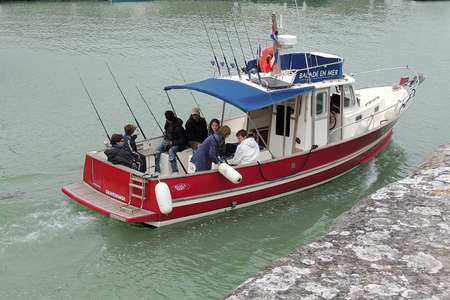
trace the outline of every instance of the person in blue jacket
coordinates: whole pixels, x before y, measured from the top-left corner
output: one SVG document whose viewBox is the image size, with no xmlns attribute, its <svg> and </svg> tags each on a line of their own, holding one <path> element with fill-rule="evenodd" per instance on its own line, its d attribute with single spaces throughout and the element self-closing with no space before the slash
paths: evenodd
<svg viewBox="0 0 450 300">
<path fill-rule="evenodd" d="M 220 128 L 216 133 L 212 134 L 201 144 L 199 146 L 196 152 L 195 151 L 190 161 L 195 165 L 195 171 L 202 171 L 211 170 L 212 164 L 213 162 L 217 164 L 221 162 L 221 155 L 220 151 L 221 147 L 224 143 L 226 138 L 230 135 L 231 131 L 229 127 L 225 125 Z"/>
</svg>

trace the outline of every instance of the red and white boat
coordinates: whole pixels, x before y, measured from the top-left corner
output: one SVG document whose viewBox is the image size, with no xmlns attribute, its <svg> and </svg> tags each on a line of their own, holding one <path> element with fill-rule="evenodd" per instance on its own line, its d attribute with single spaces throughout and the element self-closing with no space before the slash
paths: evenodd
<svg viewBox="0 0 450 300">
<path fill-rule="evenodd" d="M 284 51 L 296 43 L 295 36 L 279 35 L 274 43 L 274 47 L 264 51 L 261 58 L 247 63 L 245 75 L 214 78 L 188 84 L 168 86 L 164 90 L 184 89 L 193 90 L 210 95 L 243 111 L 242 116 L 222 122 L 232 128 L 231 143 L 235 132 L 241 129 L 257 130 L 262 149 L 255 163 L 233 167 L 227 165 L 208 171 L 189 173 L 188 163 L 193 150 L 188 149 L 178 153 L 180 170 L 188 170 L 175 176 L 170 175 L 168 156 L 163 153 L 161 159 L 161 176 L 155 178 L 129 168 L 108 162 L 103 151 L 93 151 L 86 154 L 84 166 L 83 181 L 65 186 L 61 190 L 71 198 L 88 208 L 111 218 L 130 223 L 146 223 L 157 227 L 227 211 L 282 197 L 329 181 L 372 159 L 384 149 L 392 139 L 394 125 L 409 106 L 423 77 L 407 67 L 403 68 L 412 74 L 408 77 L 401 77 L 399 84 L 354 90 L 355 77 L 343 73 L 343 59 L 337 56 L 323 53 L 288 53 Z M 154 152 L 163 137 L 156 137 L 138 143 L 138 147 L 147 158 L 148 174 L 154 173 Z M 275 64 L 272 71 L 268 55 L 276 55 Z M 252 68 L 264 71 L 251 73 Z"/>
</svg>

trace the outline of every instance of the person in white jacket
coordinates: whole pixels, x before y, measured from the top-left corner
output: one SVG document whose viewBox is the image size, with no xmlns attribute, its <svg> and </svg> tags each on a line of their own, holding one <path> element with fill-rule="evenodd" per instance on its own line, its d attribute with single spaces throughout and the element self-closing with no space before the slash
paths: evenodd
<svg viewBox="0 0 450 300">
<path fill-rule="evenodd" d="M 235 134 L 240 144 L 237 147 L 233 158 L 228 160 L 228 164 L 233 165 L 238 165 L 247 164 L 255 162 L 260 152 L 259 145 L 252 136 L 247 136 L 246 130 L 242 129 Z"/>
</svg>

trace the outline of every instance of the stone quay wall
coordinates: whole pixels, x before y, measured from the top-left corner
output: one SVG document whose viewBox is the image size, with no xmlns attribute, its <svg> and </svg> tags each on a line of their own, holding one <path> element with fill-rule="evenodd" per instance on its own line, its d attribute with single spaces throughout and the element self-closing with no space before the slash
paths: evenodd
<svg viewBox="0 0 450 300">
<path fill-rule="evenodd" d="M 254 277 L 249 279 L 224 298 L 229 300 L 246 299 L 450 299 L 450 145 L 440 146 L 411 176 L 383 188 L 361 200 L 349 211 L 339 217 L 326 236 L 309 244 L 300 247 L 285 257 L 278 260 Z"/>
</svg>

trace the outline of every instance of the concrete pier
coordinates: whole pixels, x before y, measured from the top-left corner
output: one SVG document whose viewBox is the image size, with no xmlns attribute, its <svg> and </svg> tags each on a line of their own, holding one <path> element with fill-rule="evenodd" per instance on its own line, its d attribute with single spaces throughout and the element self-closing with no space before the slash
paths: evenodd
<svg viewBox="0 0 450 300">
<path fill-rule="evenodd" d="M 427 159 L 411 176 L 385 187 L 358 202 L 352 209 L 341 216 L 325 237 L 297 249 L 287 256 L 278 260 L 265 270 L 245 282 L 225 298 L 229 300 L 244 299 L 450 299 L 450 144 L 441 147 Z"/>
</svg>

